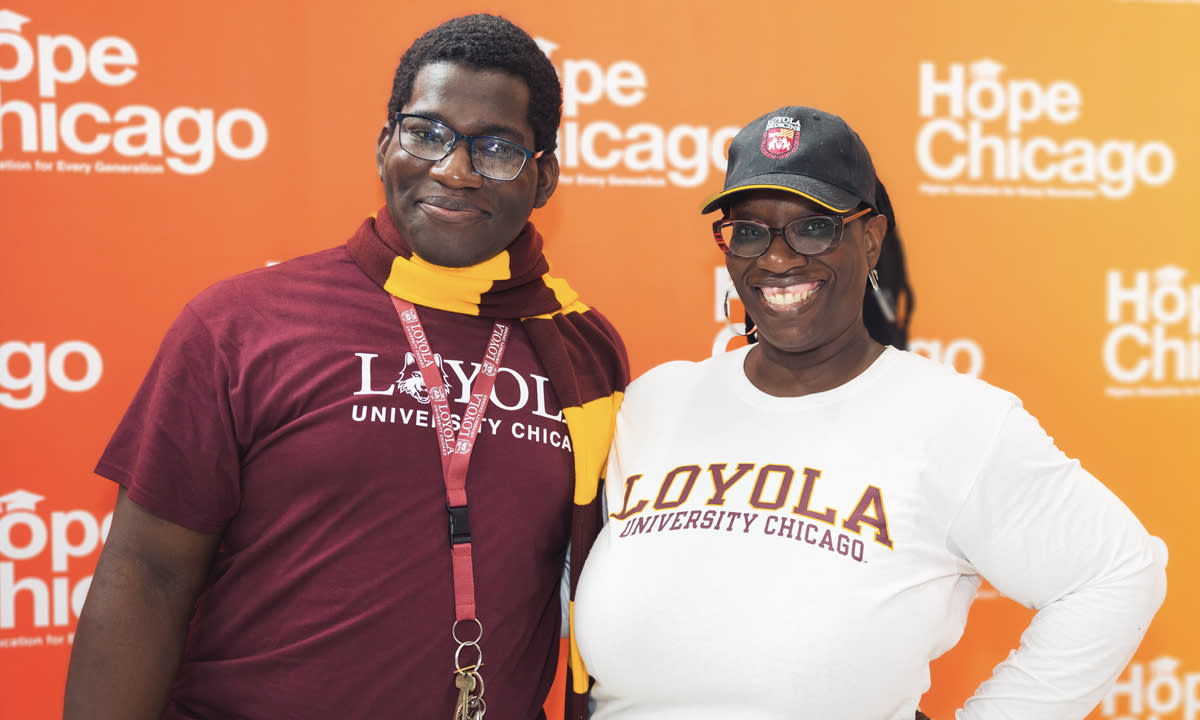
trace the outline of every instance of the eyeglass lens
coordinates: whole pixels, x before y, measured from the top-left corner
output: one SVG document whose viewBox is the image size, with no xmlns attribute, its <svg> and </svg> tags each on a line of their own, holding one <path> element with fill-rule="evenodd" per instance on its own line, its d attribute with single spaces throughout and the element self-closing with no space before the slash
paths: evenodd
<svg viewBox="0 0 1200 720">
<path fill-rule="evenodd" d="M 826 216 L 810 216 L 795 219 L 782 229 L 786 243 L 796 252 L 805 255 L 817 255 L 827 251 L 837 240 L 841 225 L 837 218 Z M 728 220 L 720 223 L 720 232 L 725 245 L 733 255 L 744 257 L 756 257 L 764 253 L 771 243 L 775 230 L 765 224 L 748 220 Z"/>
<path fill-rule="evenodd" d="M 460 137 L 468 141 L 473 170 L 486 177 L 498 180 L 511 180 L 521 173 L 528 156 L 527 152 L 515 143 L 499 138 L 487 136 L 462 136 L 444 123 L 422 117 L 408 116 L 400 120 L 399 138 L 402 149 L 424 160 L 439 161 L 449 154 Z"/>
</svg>

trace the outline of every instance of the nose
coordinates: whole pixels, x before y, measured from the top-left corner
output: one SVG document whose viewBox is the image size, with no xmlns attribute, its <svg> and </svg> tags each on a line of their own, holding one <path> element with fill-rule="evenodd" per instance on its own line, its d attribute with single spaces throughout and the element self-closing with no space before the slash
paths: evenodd
<svg viewBox="0 0 1200 720">
<path fill-rule="evenodd" d="M 457 142 L 452 149 L 445 157 L 433 164 L 430 170 L 431 176 L 446 186 L 458 188 L 469 187 L 478 187 L 482 185 L 483 177 L 474 170 L 470 156 L 470 148 L 468 142 Z"/>
<path fill-rule="evenodd" d="M 773 228 L 771 241 L 766 251 L 756 259 L 761 265 L 783 269 L 805 265 L 810 261 L 808 257 L 793 250 L 784 237 L 783 231 Z"/>
</svg>

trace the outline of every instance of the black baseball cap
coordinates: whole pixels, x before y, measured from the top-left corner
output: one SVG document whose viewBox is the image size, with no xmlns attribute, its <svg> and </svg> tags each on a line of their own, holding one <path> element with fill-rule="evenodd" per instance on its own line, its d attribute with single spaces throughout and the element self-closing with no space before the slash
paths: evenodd
<svg viewBox="0 0 1200 720">
<path fill-rule="evenodd" d="M 810 107 L 787 106 L 761 116 L 739 131 L 730 144 L 724 188 L 705 203 L 701 214 L 712 212 L 726 205 L 730 197 L 738 192 L 755 189 L 777 189 L 794 193 L 838 213 L 848 212 L 865 203 L 877 211 L 876 190 L 877 179 L 870 156 L 863 142 L 842 118 Z"/>
</svg>

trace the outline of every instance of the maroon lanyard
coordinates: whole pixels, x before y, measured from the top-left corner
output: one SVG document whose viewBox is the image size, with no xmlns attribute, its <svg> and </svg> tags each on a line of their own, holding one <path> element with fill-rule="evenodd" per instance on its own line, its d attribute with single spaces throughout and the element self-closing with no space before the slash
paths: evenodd
<svg viewBox="0 0 1200 720">
<path fill-rule="evenodd" d="M 391 295 L 430 398 L 439 447 L 447 499 L 456 615 L 451 635 L 459 647 L 456 653 L 456 670 L 460 691 L 468 683 L 476 701 L 482 702 L 482 680 L 478 670 L 482 663 L 482 653 L 479 644 L 484 630 L 476 615 L 470 529 L 466 488 L 467 467 L 500 366 L 511 328 L 508 322 L 497 320 L 494 324 L 478 375 L 471 389 L 471 398 L 463 414 L 457 436 L 453 429 L 447 390 L 422 324 L 413 303 Z M 474 621 L 479 635 L 473 640 L 463 640 L 458 637 L 458 623 Z M 465 647 L 474 647 L 477 656 L 474 665 L 464 666 L 460 655 Z"/>
</svg>

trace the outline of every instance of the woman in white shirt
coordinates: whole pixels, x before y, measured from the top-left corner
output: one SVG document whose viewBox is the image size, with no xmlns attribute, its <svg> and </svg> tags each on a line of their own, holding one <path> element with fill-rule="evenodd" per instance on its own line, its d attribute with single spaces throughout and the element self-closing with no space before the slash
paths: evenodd
<svg viewBox="0 0 1200 720">
<path fill-rule="evenodd" d="M 790 106 L 765 114 L 745 127 L 731 143 L 725 186 L 703 209 L 722 212 L 713 234 L 758 337 L 755 344 L 700 362 L 670 362 L 648 372 L 627 388 L 607 473 L 608 522 L 590 552 L 574 602 L 575 637 L 593 684 L 594 720 L 812 719 L 911 720 L 929 683 L 928 663 L 958 642 L 977 588 L 985 578 L 1000 592 L 1037 611 L 1015 650 L 957 713 L 959 720 L 1083 718 L 1097 704 L 1131 657 L 1164 597 L 1166 549 L 1107 488 L 1060 451 L 1014 395 L 938 364 L 871 339 L 862 321 L 862 303 L 889 221 L 879 213 L 876 176 L 867 149 L 841 118 L 810 108 Z"/>
</svg>

